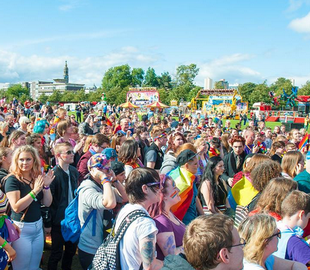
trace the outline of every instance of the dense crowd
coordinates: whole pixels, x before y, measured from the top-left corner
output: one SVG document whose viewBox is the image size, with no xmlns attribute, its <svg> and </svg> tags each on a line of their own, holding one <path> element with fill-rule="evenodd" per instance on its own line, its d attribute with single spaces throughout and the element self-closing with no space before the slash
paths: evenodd
<svg viewBox="0 0 310 270">
<path fill-rule="evenodd" d="M 77 251 L 82 269 L 100 269 L 101 247 L 107 237 L 121 230 L 128 219 L 133 219 L 120 241 L 119 250 L 120 269 L 282 269 L 306 269 L 310 262 L 310 247 L 307 241 L 310 231 L 307 225 L 310 215 L 310 160 L 305 141 L 306 129 L 286 131 L 286 125 L 266 127 L 263 115 L 241 115 L 240 122 L 232 129 L 230 120 L 224 120 L 222 114 L 210 116 L 196 112 L 178 116 L 155 114 L 151 111 L 138 116 L 137 112 L 110 105 L 94 108 L 90 104 L 78 103 L 75 113 L 58 106 L 44 105 L 27 101 L 23 104 L 14 99 L 10 104 L 1 98 L 0 107 L 0 269 L 5 269 L 8 263 L 14 270 L 39 269 L 44 247 L 44 239 L 50 235 L 52 244 L 47 269 L 57 269 L 59 261 L 63 270 L 71 269 L 72 260 Z M 61 224 L 65 217 L 65 209 L 78 195 L 78 216 L 82 230 L 77 242 L 65 241 L 62 232 Z"/>
</svg>

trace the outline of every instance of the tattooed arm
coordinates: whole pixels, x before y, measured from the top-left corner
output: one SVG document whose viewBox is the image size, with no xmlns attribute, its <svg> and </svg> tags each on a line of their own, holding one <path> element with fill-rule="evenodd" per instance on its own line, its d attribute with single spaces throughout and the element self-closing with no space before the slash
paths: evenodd
<svg viewBox="0 0 310 270">
<path fill-rule="evenodd" d="M 156 239 L 156 232 L 154 232 L 139 241 L 139 247 L 143 265 L 143 269 L 146 270 L 150 270 L 159 269 L 163 266 L 162 262 L 159 262 L 156 258 L 155 253 L 156 247 L 155 249 Z"/>
<path fill-rule="evenodd" d="M 183 248 L 182 246 L 177 248 L 175 242 L 174 232 L 164 232 L 162 233 L 157 234 L 156 239 L 157 237 L 157 243 L 163 253 L 163 254 L 165 257 L 170 254 L 175 255 L 176 255 L 183 252 Z"/>
</svg>

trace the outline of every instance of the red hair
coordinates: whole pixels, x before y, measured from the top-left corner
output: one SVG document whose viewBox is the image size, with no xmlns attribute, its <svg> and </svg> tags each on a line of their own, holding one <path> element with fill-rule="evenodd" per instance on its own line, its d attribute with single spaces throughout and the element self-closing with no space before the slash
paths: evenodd
<svg viewBox="0 0 310 270">
<path fill-rule="evenodd" d="M 244 146 L 245 144 L 245 139 L 243 137 L 239 136 L 233 136 L 231 140 L 231 145 L 232 145 L 236 142 L 241 142 Z"/>
</svg>

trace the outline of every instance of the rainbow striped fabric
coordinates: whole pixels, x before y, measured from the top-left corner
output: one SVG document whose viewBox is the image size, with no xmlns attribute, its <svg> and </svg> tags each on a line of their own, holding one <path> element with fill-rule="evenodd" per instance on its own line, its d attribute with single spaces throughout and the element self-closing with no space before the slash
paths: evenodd
<svg viewBox="0 0 310 270">
<path fill-rule="evenodd" d="M 249 204 L 252 200 L 258 193 L 258 191 L 254 188 L 250 179 L 248 175 L 243 174 L 242 178 L 233 186 L 229 192 L 228 196 L 228 200 L 230 204 L 231 208 L 235 210 L 237 205 L 245 206 Z"/>
<path fill-rule="evenodd" d="M 196 176 L 191 173 L 185 169 L 179 167 L 173 170 L 168 174 L 174 181 L 179 190 L 180 190 L 179 195 L 181 199 L 180 202 L 173 206 L 171 210 L 178 219 L 183 220 L 184 217 L 192 201 L 193 197 L 193 187 Z"/>
</svg>

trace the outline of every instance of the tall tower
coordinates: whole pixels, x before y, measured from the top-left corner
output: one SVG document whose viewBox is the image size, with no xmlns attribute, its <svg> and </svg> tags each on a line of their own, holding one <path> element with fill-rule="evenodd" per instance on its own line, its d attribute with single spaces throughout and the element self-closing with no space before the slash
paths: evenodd
<svg viewBox="0 0 310 270">
<path fill-rule="evenodd" d="M 65 61 L 64 74 L 64 79 L 65 83 L 68 83 L 69 81 L 69 74 L 68 70 L 67 61 Z"/>
</svg>

